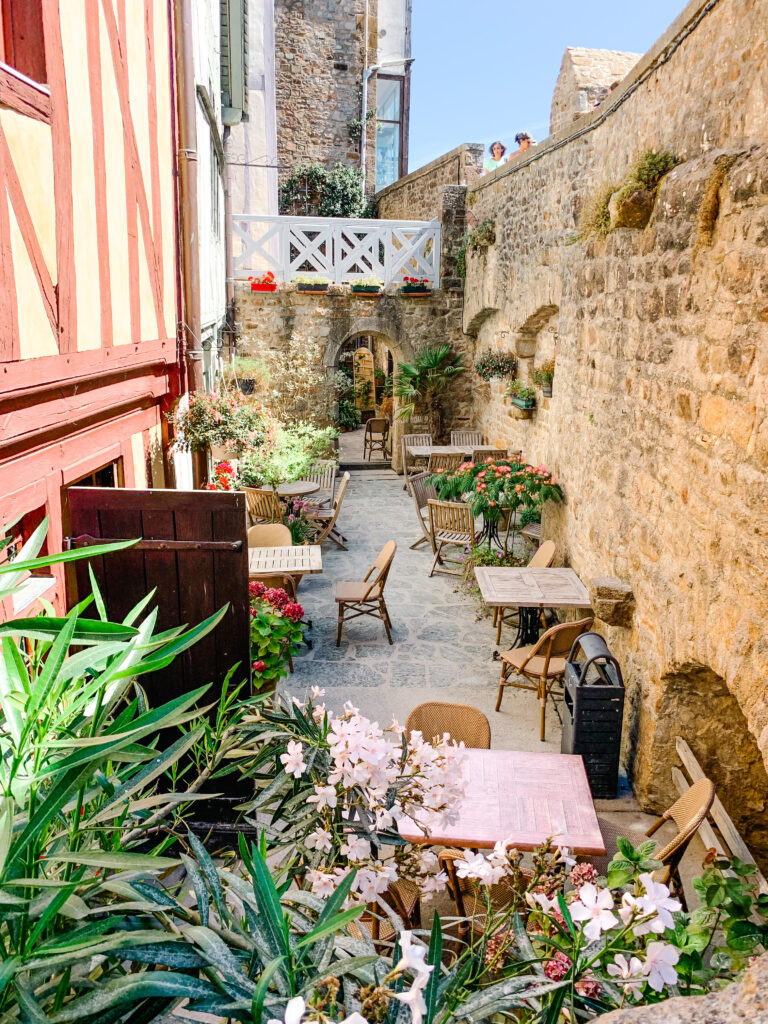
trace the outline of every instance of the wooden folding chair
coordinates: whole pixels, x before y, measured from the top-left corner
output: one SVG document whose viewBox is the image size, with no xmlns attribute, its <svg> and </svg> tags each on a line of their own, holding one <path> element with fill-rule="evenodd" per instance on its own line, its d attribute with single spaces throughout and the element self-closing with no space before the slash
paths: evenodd
<svg viewBox="0 0 768 1024">
<path fill-rule="evenodd" d="M 384 598 L 384 589 L 396 550 L 396 541 L 388 541 L 382 549 L 373 565 L 362 581 L 341 581 L 336 584 L 335 599 L 338 606 L 338 621 L 336 647 L 340 646 L 343 623 L 364 615 L 382 619 L 388 640 L 392 645 L 391 622 Z"/>
<path fill-rule="evenodd" d="M 448 559 L 443 557 L 443 549 L 446 545 L 464 548 L 474 546 L 476 542 L 474 519 L 470 506 L 462 502 L 449 502 L 430 499 L 428 503 L 430 523 L 430 529 L 435 555 L 430 573 L 430 577 L 436 572 L 452 575 L 461 575 L 461 570 L 452 570 L 444 567 L 444 561 L 460 564 L 459 559 Z"/>
<path fill-rule="evenodd" d="M 482 445 L 484 440 L 482 431 L 469 429 L 470 430 L 452 430 L 450 433 L 450 444 L 454 447 L 464 447 L 468 453 L 476 446 Z"/>
<path fill-rule="evenodd" d="M 347 550 L 344 537 L 337 528 L 336 525 L 350 477 L 348 470 L 343 476 L 331 509 L 318 509 L 311 515 L 317 526 L 318 532 L 313 540 L 313 544 L 322 544 L 326 539 L 330 540 L 343 550 Z"/>
<path fill-rule="evenodd" d="M 338 469 L 338 463 L 334 460 L 320 460 L 311 466 L 304 478 L 319 485 L 320 491 L 303 499 L 309 505 L 316 508 L 332 507 L 335 496 L 335 488 Z"/>
<path fill-rule="evenodd" d="M 551 566 L 556 554 L 556 546 L 552 540 L 543 543 L 535 552 L 527 564 L 526 568 L 547 568 Z M 519 609 L 505 609 L 497 606 L 494 610 L 493 624 L 496 628 L 496 644 L 500 644 L 502 624 L 519 625 Z"/>
<path fill-rule="evenodd" d="M 427 742 L 441 737 L 447 732 L 455 743 L 463 743 L 468 747 L 483 749 L 491 749 L 491 733 L 489 721 L 482 711 L 472 706 L 463 704 L 438 702 L 426 702 L 416 706 L 407 717 L 405 729 L 407 738 L 412 731 L 419 731 Z"/>
<path fill-rule="evenodd" d="M 406 434 L 401 437 L 401 450 L 404 480 L 404 490 L 409 490 L 409 477 L 414 473 L 422 471 L 409 462 L 410 457 L 408 453 L 408 446 L 414 446 L 427 447 L 432 445 L 432 434 L 423 433 L 421 434 Z"/>
<path fill-rule="evenodd" d="M 553 690 L 558 683 L 562 683 L 565 671 L 567 657 L 575 640 L 593 626 L 593 616 L 575 622 L 559 624 L 547 630 L 535 644 L 509 650 L 500 654 L 501 675 L 495 711 L 500 711 L 504 688 L 508 686 L 536 692 L 540 703 L 540 741 L 545 740 L 545 725 L 546 703 L 549 697 L 554 698 Z M 514 673 L 515 679 L 509 678 Z"/>
<path fill-rule="evenodd" d="M 439 453 L 431 453 L 428 460 L 427 473 L 434 474 L 439 471 L 450 472 L 456 472 L 465 460 L 463 454 Z"/>
<path fill-rule="evenodd" d="M 386 460 L 388 456 L 387 444 L 389 436 L 389 421 L 385 418 L 372 418 L 366 421 L 364 436 L 364 460 L 367 456 L 369 462 L 374 451 L 380 451 Z"/>
<path fill-rule="evenodd" d="M 476 464 L 480 464 L 490 460 L 495 462 L 500 461 L 504 461 L 508 459 L 508 454 L 507 449 L 499 448 L 490 449 L 490 448 L 473 450 L 472 455 L 472 461 Z"/>
<path fill-rule="evenodd" d="M 426 482 L 430 475 L 428 471 L 413 475 L 410 479 L 411 493 L 419 522 L 423 535 L 410 545 L 411 550 L 426 542 L 434 549 L 429 523 L 428 503 L 430 499 L 438 500 L 437 493 L 433 485 Z"/>
<path fill-rule="evenodd" d="M 281 510 L 278 497 L 274 490 L 245 487 L 243 489 L 246 496 L 247 510 L 250 524 L 279 522 L 281 518 Z"/>
</svg>

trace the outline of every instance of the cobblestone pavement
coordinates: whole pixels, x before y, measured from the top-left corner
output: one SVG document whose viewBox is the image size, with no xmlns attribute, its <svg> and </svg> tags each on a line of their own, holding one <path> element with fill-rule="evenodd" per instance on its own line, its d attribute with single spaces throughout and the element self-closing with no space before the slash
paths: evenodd
<svg viewBox="0 0 768 1024">
<path fill-rule="evenodd" d="M 411 499 L 403 489 L 402 478 L 389 471 L 353 472 L 340 517 L 340 526 L 348 542 L 349 552 L 342 552 L 329 543 L 323 547 L 323 575 L 304 577 L 298 597 L 314 627 L 308 634 L 314 646 L 294 659 L 294 674 L 283 683 L 284 690 L 298 696 L 313 684 L 326 688 L 326 704 L 338 712 L 349 699 L 366 715 L 385 725 L 394 715 L 402 723 L 413 706 L 429 699 L 471 704 L 483 710 L 491 723 L 493 747 L 513 749 L 560 751 L 560 725 L 552 708 L 547 709 L 547 742 L 538 740 L 538 705 L 533 693 L 507 689 L 500 713 L 494 711 L 500 668 L 492 658 L 495 636 L 490 619 L 476 620 L 474 601 L 455 592 L 455 578 L 441 575 L 428 578 L 432 555 L 426 544 L 415 550 L 408 548 L 420 533 Z M 393 627 L 393 646 L 388 645 L 383 626 L 378 620 L 363 617 L 345 625 L 340 648 L 335 647 L 336 626 L 335 583 L 343 579 L 362 579 L 381 547 L 391 538 L 399 544 L 385 593 Z"/>
</svg>

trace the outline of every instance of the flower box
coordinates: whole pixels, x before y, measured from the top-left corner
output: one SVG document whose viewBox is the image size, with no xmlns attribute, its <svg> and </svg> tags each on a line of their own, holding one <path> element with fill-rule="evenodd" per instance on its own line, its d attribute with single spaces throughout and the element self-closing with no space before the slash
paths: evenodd
<svg viewBox="0 0 768 1024">
<path fill-rule="evenodd" d="M 541 385 L 542 391 L 542 397 L 552 397 L 552 382 L 548 383 L 544 383 Z"/>
<path fill-rule="evenodd" d="M 513 396 L 511 398 L 511 403 L 523 410 L 532 410 L 535 406 L 535 399 L 531 398 L 524 398 Z"/>
<path fill-rule="evenodd" d="M 400 290 L 403 295 L 423 296 L 431 294 L 431 288 L 419 285 L 403 285 Z"/>
<path fill-rule="evenodd" d="M 251 292 L 277 292 L 277 282 L 265 283 L 261 283 L 251 282 Z"/>
<path fill-rule="evenodd" d="M 351 292 L 355 294 L 380 294 L 382 290 L 381 286 L 365 285 L 353 285 L 351 287 Z"/>
<path fill-rule="evenodd" d="M 324 294 L 328 292 L 328 283 L 296 283 L 297 291 L 309 294 Z"/>
</svg>

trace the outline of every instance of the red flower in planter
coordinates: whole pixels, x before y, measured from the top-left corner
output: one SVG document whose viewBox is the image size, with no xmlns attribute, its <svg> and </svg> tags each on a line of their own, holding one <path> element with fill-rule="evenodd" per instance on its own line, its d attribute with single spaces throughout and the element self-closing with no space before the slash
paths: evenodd
<svg viewBox="0 0 768 1024">
<path fill-rule="evenodd" d="M 254 672 L 260 673 L 266 670 L 266 663 L 262 660 L 258 660 L 254 661 L 252 667 Z"/>
</svg>

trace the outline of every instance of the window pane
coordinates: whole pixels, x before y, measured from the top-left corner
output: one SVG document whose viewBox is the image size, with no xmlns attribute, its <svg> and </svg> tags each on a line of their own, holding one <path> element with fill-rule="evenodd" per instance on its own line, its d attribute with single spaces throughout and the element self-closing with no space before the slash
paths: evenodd
<svg viewBox="0 0 768 1024">
<path fill-rule="evenodd" d="M 377 116 L 379 120 L 392 121 L 400 121 L 401 105 L 400 96 L 401 84 L 399 80 L 378 78 L 377 83 L 376 101 L 377 105 Z"/>
<path fill-rule="evenodd" d="M 379 122 L 377 135 L 376 154 L 376 189 L 378 190 L 396 181 L 399 177 L 400 149 L 400 125 L 391 123 Z"/>
</svg>

